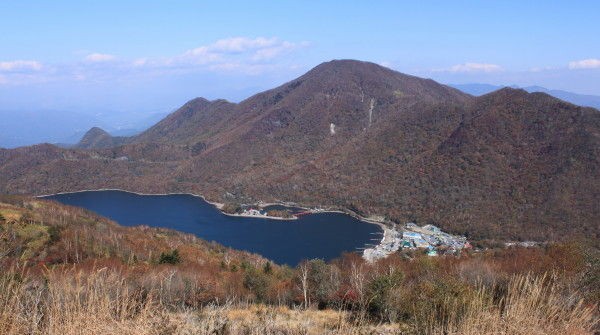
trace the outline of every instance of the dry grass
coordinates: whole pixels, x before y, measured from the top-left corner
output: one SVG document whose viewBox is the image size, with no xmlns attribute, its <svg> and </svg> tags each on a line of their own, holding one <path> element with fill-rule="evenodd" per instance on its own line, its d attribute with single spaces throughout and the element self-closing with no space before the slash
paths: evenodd
<svg viewBox="0 0 600 335">
<path fill-rule="evenodd" d="M 228 334 L 303 334 L 311 335 L 330 334 L 398 334 L 400 329 L 398 324 L 374 324 L 354 322 L 350 313 L 346 311 L 334 310 L 320 310 L 312 309 L 308 310 L 259 305 L 254 304 L 246 306 L 230 306 L 205 308 L 201 314 L 208 320 L 219 320 L 229 325 Z"/>
<path fill-rule="evenodd" d="M 118 271 L 104 268 L 89 272 L 66 270 L 47 270 L 42 280 L 14 269 L 0 275 L 0 334 L 10 335 L 25 334 L 73 335 L 78 334 L 227 334 L 231 335 L 254 334 L 308 334 L 465 334 L 592 334 L 599 321 L 594 306 L 586 306 L 572 296 L 565 296 L 548 277 L 536 277 L 520 276 L 513 278 L 504 297 L 495 302 L 489 289 L 481 288 L 475 298 L 469 301 L 457 302 L 453 313 L 444 320 L 437 319 L 435 315 L 430 315 L 427 322 L 414 325 L 392 323 L 382 324 L 372 324 L 366 321 L 355 323 L 349 312 L 330 310 L 304 310 L 254 304 L 226 304 L 222 306 L 213 305 L 197 309 L 174 308 L 161 303 L 158 297 L 161 292 L 144 290 L 130 285 Z"/>
<path fill-rule="evenodd" d="M 119 272 L 104 268 L 91 272 L 66 270 L 46 272 L 45 280 L 27 280 L 27 274 L 12 270 L 0 277 L 0 334 L 6 335 L 37 334 L 62 335 L 89 334 L 221 334 L 262 334 L 358 334 L 372 326 L 359 326 L 349 323 L 349 312 L 312 310 L 304 311 L 281 307 L 258 305 L 238 305 L 210 306 L 198 309 L 170 308 L 160 303 L 156 297 L 161 292 L 146 292 L 130 287 Z"/>
<path fill-rule="evenodd" d="M 0 215 L 4 218 L 6 222 L 15 222 L 20 220 L 22 216 L 22 214 L 20 211 L 16 209 L 12 209 L 10 205 L 0 203 L 0 207 L 5 207 L 0 210 Z"/>
<path fill-rule="evenodd" d="M 495 303 L 490 289 L 481 288 L 475 298 L 463 304 L 464 308 L 455 308 L 453 314 L 434 329 L 433 334 L 464 335 L 512 334 L 519 335 L 550 335 L 569 334 L 574 335 L 593 334 L 599 323 L 596 306 L 587 306 L 573 294 L 564 294 L 553 279 L 546 276 L 537 277 L 523 276 L 516 276 L 510 281 L 505 296 Z"/>
<path fill-rule="evenodd" d="M 15 272 L 10 273 L 0 278 L 0 289 L 2 293 L 0 300 L 2 308 L 0 319 L 0 334 L 66 334 L 152 334 L 154 329 L 158 329 L 155 323 L 160 311 L 150 295 L 144 296 L 138 291 L 132 291 L 118 273 L 102 269 L 91 273 L 64 271 L 48 271 L 45 280 L 22 280 L 28 276 Z"/>
</svg>

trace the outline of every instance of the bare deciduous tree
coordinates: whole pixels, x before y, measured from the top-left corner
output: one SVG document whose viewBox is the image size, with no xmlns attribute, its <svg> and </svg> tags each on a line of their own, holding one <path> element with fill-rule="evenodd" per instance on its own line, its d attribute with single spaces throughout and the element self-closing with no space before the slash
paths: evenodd
<svg viewBox="0 0 600 335">
<path fill-rule="evenodd" d="M 304 304 L 304 308 L 306 309 L 309 307 L 310 303 L 310 299 L 308 294 L 309 286 L 308 284 L 309 280 L 309 271 L 310 267 L 309 263 L 305 261 L 301 263 L 299 267 L 300 269 L 300 279 L 302 288 Z"/>
</svg>

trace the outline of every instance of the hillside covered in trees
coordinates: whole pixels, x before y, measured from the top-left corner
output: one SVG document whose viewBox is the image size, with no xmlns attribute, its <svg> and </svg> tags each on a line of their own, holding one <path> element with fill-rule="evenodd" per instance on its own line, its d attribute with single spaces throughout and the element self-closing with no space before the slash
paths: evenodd
<svg viewBox="0 0 600 335">
<path fill-rule="evenodd" d="M 47 144 L 0 151 L 0 191 L 11 194 L 43 194 L 86 189 L 115 188 L 148 193 L 187 192 L 203 195 L 216 202 L 292 201 L 306 205 L 320 205 L 351 209 L 365 215 L 381 215 L 397 223 L 413 222 L 434 224 L 448 231 L 476 238 L 559 240 L 575 236 L 599 237 L 600 207 L 600 111 L 576 106 L 544 94 L 506 88 L 476 98 L 430 80 L 402 74 L 372 63 L 349 60 L 339 60 L 321 64 L 295 80 L 251 97 L 237 104 L 221 100 L 193 99 L 143 133 L 129 138 L 113 138 L 101 129 L 92 129 L 84 138 L 77 149 L 63 149 Z"/>
</svg>

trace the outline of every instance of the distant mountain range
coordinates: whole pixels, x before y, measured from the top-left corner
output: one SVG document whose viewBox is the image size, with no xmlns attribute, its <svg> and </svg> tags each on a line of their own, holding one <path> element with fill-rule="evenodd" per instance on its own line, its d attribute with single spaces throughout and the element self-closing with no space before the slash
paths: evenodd
<svg viewBox="0 0 600 335">
<path fill-rule="evenodd" d="M 584 106 L 593 107 L 600 110 L 600 96 L 590 95 L 584 95 L 561 90 L 553 90 L 538 86 L 521 87 L 529 93 L 539 92 L 547 94 L 557 98 L 577 105 Z M 451 86 L 471 95 L 479 96 L 496 91 L 507 86 L 500 86 L 487 84 L 473 83 L 471 84 L 452 84 Z M 511 88 L 521 88 L 513 84 L 512 84 Z"/>
<path fill-rule="evenodd" d="M 9 110 L 0 110 L 0 147 L 11 148 L 41 143 L 55 143 L 64 146 L 72 145 L 78 142 L 89 128 L 96 126 L 101 127 L 116 136 L 130 136 L 141 132 L 162 119 L 168 113 L 150 112 L 126 113 L 110 112 L 100 113 L 53 110 L 23 110 L 19 111 Z"/>
<path fill-rule="evenodd" d="M 427 79 L 406 75 L 372 63 L 349 60 L 339 60 L 321 64 L 300 77 L 273 89 L 255 95 L 237 104 L 222 100 L 193 99 L 141 134 L 130 137 L 113 138 L 101 129 L 91 129 L 75 149 L 63 149 L 48 144 L 0 151 L 0 192 L 43 194 L 84 189 L 117 188 L 149 193 L 188 192 L 205 195 L 210 200 L 222 202 L 242 202 L 282 200 L 348 209 L 363 215 L 383 215 L 397 223 L 413 222 L 434 224 L 452 232 L 467 234 L 470 238 L 533 239 L 562 239 L 574 236 L 599 237 L 600 199 L 600 111 L 562 101 L 544 93 L 529 93 L 522 89 L 505 88 L 477 97 Z"/>
</svg>

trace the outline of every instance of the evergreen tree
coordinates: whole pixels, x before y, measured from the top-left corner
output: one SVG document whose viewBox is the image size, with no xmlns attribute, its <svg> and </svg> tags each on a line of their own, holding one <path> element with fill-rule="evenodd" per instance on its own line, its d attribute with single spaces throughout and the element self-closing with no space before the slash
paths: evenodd
<svg viewBox="0 0 600 335">
<path fill-rule="evenodd" d="M 267 261 L 264 265 L 263 267 L 263 271 L 265 274 L 269 274 L 272 273 L 272 267 L 271 263 Z"/>
<path fill-rule="evenodd" d="M 179 253 L 177 249 L 176 249 L 169 253 L 161 253 L 158 264 L 172 264 L 174 265 L 180 263 L 181 259 Z"/>
</svg>

